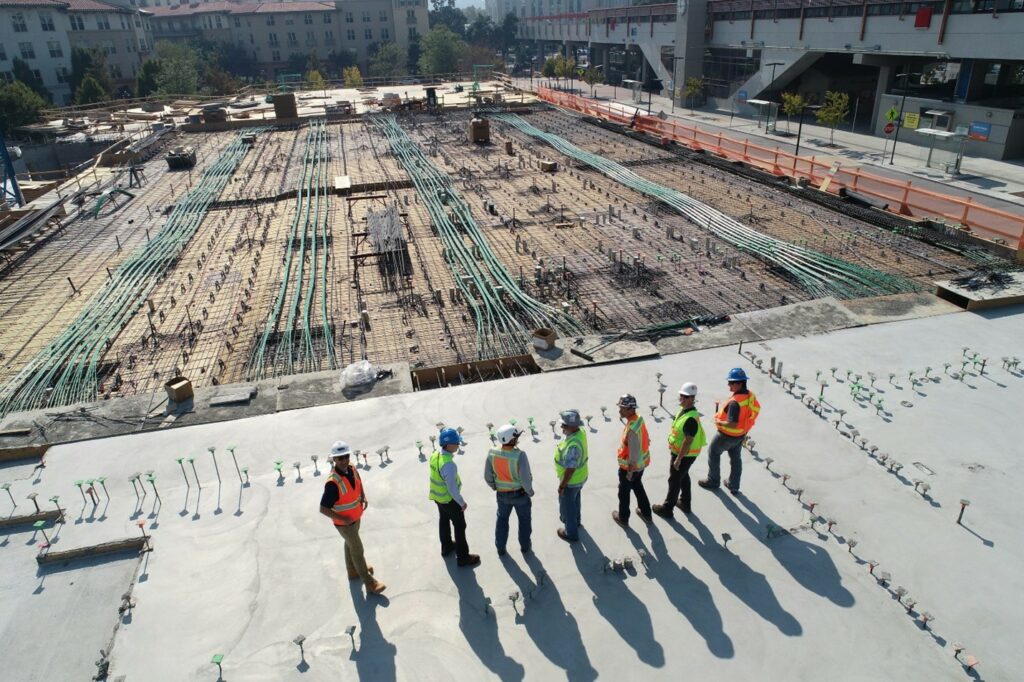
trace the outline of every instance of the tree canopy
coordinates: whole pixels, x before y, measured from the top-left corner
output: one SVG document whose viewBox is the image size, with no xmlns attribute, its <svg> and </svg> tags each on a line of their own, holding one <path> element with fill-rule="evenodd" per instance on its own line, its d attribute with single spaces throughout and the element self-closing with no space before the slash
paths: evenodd
<svg viewBox="0 0 1024 682">
<path fill-rule="evenodd" d="M 433 27 L 444 26 L 460 37 L 465 37 L 467 20 L 465 14 L 459 9 L 455 7 L 454 0 L 431 0 L 431 8 L 429 12 L 429 23 L 433 31 Z"/>
<path fill-rule="evenodd" d="M 31 68 L 26 62 L 19 58 L 15 57 L 12 64 L 12 70 L 14 78 L 24 84 L 47 102 L 52 102 L 52 95 L 44 85 L 41 79 L 36 77 Z"/>
<path fill-rule="evenodd" d="M 147 97 L 157 92 L 158 88 L 158 83 L 157 79 L 160 72 L 160 65 L 157 60 L 149 59 L 142 63 L 136 82 L 136 97 Z"/>
<path fill-rule="evenodd" d="M 345 68 L 343 71 L 343 78 L 345 87 L 356 88 L 363 86 L 363 78 L 358 66 L 351 66 Z"/>
<path fill-rule="evenodd" d="M 160 65 L 160 71 L 157 77 L 158 92 L 162 94 L 181 95 L 198 93 L 199 87 L 199 56 L 197 50 L 185 44 L 174 43 L 167 41 L 159 41 L 156 45 L 156 52 Z"/>
<path fill-rule="evenodd" d="M 115 89 L 107 68 L 105 56 L 101 48 L 96 47 L 88 48 L 74 47 L 71 54 L 71 72 L 69 78 L 69 85 L 72 93 L 77 98 L 77 92 L 86 76 L 91 76 L 96 82 L 109 96 Z"/>
<path fill-rule="evenodd" d="M 85 105 L 103 102 L 109 100 L 109 94 L 97 80 L 91 75 L 86 75 L 83 79 L 76 92 L 74 100 L 76 105 Z"/>
<path fill-rule="evenodd" d="M 379 44 L 370 59 L 369 71 L 372 76 L 391 78 L 395 78 L 405 74 L 407 57 L 404 50 L 392 41 Z"/>
<path fill-rule="evenodd" d="M 445 25 L 434 26 L 420 41 L 420 48 L 419 69 L 422 74 L 437 74 L 452 73 L 457 70 L 460 58 L 466 48 L 465 42 Z"/>
<path fill-rule="evenodd" d="M 12 83 L 0 82 L 0 111 L 4 111 L 4 115 L 0 117 L 0 132 L 5 134 L 15 127 L 31 124 L 38 120 L 40 110 L 48 105 L 47 101 L 25 84 L 17 80 Z"/>
<path fill-rule="evenodd" d="M 825 102 L 816 112 L 816 118 L 819 123 L 830 126 L 830 144 L 834 144 L 834 136 L 835 128 L 840 124 L 844 122 L 849 111 L 849 96 L 846 92 L 827 91 L 825 94 Z"/>
</svg>

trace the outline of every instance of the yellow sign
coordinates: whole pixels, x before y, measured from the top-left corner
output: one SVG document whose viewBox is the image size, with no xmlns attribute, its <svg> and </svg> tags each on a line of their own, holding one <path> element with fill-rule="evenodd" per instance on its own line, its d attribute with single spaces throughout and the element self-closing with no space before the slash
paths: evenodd
<svg viewBox="0 0 1024 682">
<path fill-rule="evenodd" d="M 895 122 L 899 117 L 899 113 L 897 109 L 893 105 L 886 113 L 886 117 L 887 121 L 891 122 Z"/>
<path fill-rule="evenodd" d="M 920 123 L 920 113 L 905 112 L 903 126 L 910 129 L 915 129 L 919 127 Z"/>
</svg>

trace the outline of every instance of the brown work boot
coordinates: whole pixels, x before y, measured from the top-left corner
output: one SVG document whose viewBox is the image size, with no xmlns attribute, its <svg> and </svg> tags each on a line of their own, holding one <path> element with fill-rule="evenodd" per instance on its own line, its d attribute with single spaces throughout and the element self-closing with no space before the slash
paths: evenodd
<svg viewBox="0 0 1024 682">
<path fill-rule="evenodd" d="M 624 520 L 620 518 L 618 511 L 613 511 L 612 516 L 613 520 L 619 525 L 624 528 L 628 527 L 628 518 Z"/>
<path fill-rule="evenodd" d="M 480 564 L 481 560 L 479 555 L 469 554 L 465 557 L 457 560 L 457 565 L 461 567 L 471 567 Z"/>
<path fill-rule="evenodd" d="M 379 594 L 383 593 L 386 588 L 385 584 L 379 581 L 374 579 L 372 582 L 367 584 L 366 587 L 367 592 L 371 594 Z"/>
<path fill-rule="evenodd" d="M 650 524 L 653 520 L 650 514 L 646 515 L 642 513 L 639 507 L 635 510 L 638 517 L 642 519 L 645 523 Z"/>
<path fill-rule="evenodd" d="M 353 570 L 348 570 L 348 576 L 350 580 L 355 580 L 361 577 L 358 572 Z M 367 568 L 369 573 L 372 575 L 374 572 L 373 566 L 368 566 Z"/>
<path fill-rule="evenodd" d="M 667 505 L 659 504 L 653 504 L 652 509 L 653 513 L 665 518 L 669 519 L 673 519 L 673 512 L 671 507 Z"/>
</svg>

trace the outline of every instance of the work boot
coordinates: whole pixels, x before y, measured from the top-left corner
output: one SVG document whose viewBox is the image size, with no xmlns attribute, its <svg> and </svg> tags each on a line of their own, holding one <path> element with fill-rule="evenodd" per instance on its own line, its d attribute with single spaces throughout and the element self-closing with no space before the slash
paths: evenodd
<svg viewBox="0 0 1024 682">
<path fill-rule="evenodd" d="M 698 485 L 703 488 L 710 490 L 715 490 L 719 488 L 719 486 L 717 483 L 713 483 L 710 479 L 702 479 L 698 481 Z"/>
<path fill-rule="evenodd" d="M 570 543 L 577 542 L 579 538 L 570 538 L 567 534 L 566 530 L 563 528 L 558 528 L 557 533 L 558 537 L 565 541 Z"/>
<path fill-rule="evenodd" d="M 379 581 L 374 579 L 372 582 L 367 584 L 366 587 L 367 592 L 371 594 L 381 594 L 386 589 L 386 585 Z"/>
<path fill-rule="evenodd" d="M 639 507 L 635 510 L 638 517 L 642 519 L 645 523 L 649 524 L 652 523 L 652 518 L 650 515 L 646 515 L 642 513 Z"/>
<path fill-rule="evenodd" d="M 358 579 L 361 577 L 359 573 L 353 570 L 348 570 L 348 576 L 350 580 Z M 368 571 L 371 575 L 375 572 L 373 566 L 367 566 Z"/>
<path fill-rule="evenodd" d="M 504 548 L 497 548 L 497 552 L 499 556 L 505 556 L 506 554 L 506 549 Z"/>
<path fill-rule="evenodd" d="M 676 506 L 682 511 L 687 514 L 691 514 L 692 512 L 690 505 L 686 505 L 681 501 L 677 501 Z"/>
<path fill-rule="evenodd" d="M 667 519 L 673 519 L 673 514 L 672 509 L 668 505 L 658 504 L 653 504 L 652 509 L 653 513 Z"/>
<path fill-rule="evenodd" d="M 461 567 L 470 567 L 475 566 L 481 563 L 481 560 L 479 556 L 474 554 L 469 554 L 465 557 L 457 560 L 457 565 Z"/>
<path fill-rule="evenodd" d="M 622 520 L 619 515 L 618 511 L 613 511 L 612 514 L 613 521 L 619 525 L 624 528 L 628 527 L 628 517 L 626 520 Z"/>
<path fill-rule="evenodd" d="M 452 554 L 456 549 L 454 546 L 446 548 L 442 548 L 441 553 L 441 557 L 446 557 Z"/>
</svg>

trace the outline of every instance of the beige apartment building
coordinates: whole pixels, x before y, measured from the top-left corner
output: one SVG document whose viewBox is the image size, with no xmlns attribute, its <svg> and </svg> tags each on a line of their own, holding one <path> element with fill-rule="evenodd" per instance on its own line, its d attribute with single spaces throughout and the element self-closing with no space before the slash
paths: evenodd
<svg viewBox="0 0 1024 682">
<path fill-rule="evenodd" d="M 334 2 L 245 2 L 234 0 L 182 3 L 164 0 L 138 0 L 145 11 L 150 13 L 154 39 L 185 41 L 197 38 L 223 43 L 233 43 L 246 51 L 268 78 L 282 72 L 289 57 L 294 54 L 314 55 L 325 61 L 333 54 L 350 53 L 358 63 L 365 66 L 375 46 L 387 42 L 393 42 L 406 50 L 411 42 L 428 31 L 428 0 L 339 0 Z"/>
</svg>

